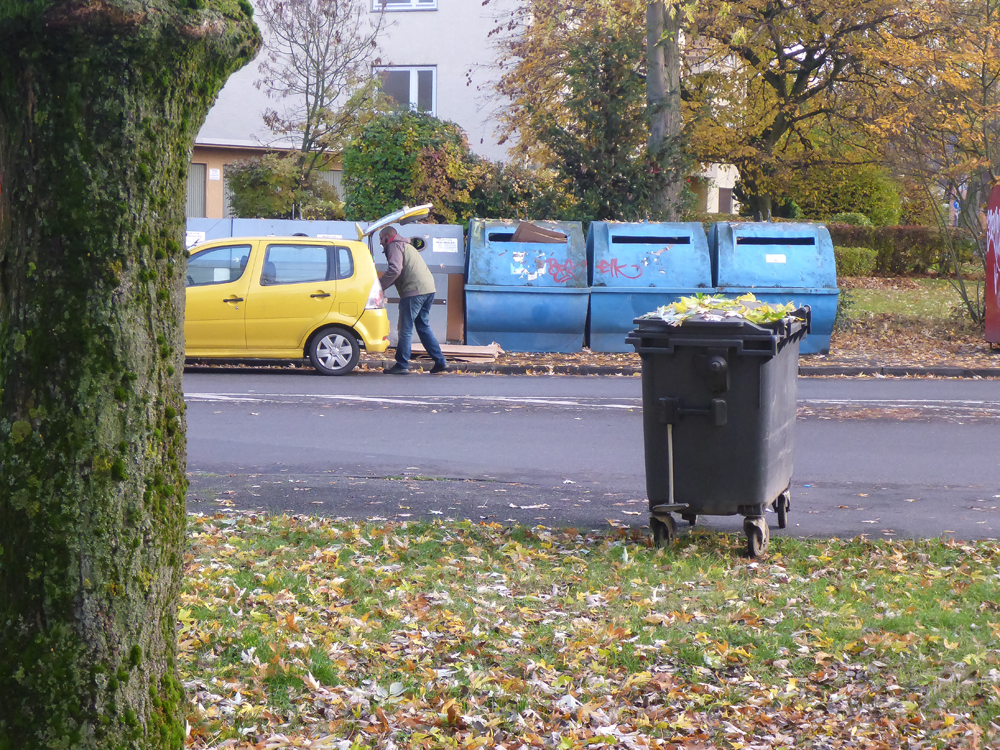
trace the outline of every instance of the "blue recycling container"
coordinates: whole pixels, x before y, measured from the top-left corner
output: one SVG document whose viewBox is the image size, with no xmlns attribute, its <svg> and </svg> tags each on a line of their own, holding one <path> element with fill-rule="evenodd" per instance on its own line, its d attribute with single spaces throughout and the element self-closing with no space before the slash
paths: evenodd
<svg viewBox="0 0 1000 750">
<path fill-rule="evenodd" d="M 796 306 L 808 305 L 812 311 L 811 332 L 802 341 L 800 350 L 802 354 L 828 352 L 839 300 L 833 244 L 825 225 L 804 223 L 739 223 L 721 222 L 713 225 L 709 233 L 713 276 L 718 293 L 738 296 L 749 292 L 763 302 L 774 304 L 794 302 Z"/>
<path fill-rule="evenodd" d="M 565 234 L 565 240 L 558 242 L 514 242 L 513 237 L 521 222 L 489 219 L 471 219 L 469 225 L 465 297 L 465 318 L 466 340 L 469 345 L 488 345 L 496 341 L 505 351 L 572 353 L 582 351 L 589 299 L 586 248 L 581 222 L 531 222 L 535 226 Z"/>
<path fill-rule="evenodd" d="M 632 347 L 626 344 L 626 337 L 634 327 L 634 319 L 685 296 L 712 292 L 711 260 L 705 231 L 700 223 L 635 223 L 593 222 L 587 235 L 587 254 L 591 288 L 589 326 L 589 347 L 596 352 L 632 352 Z"/>
</svg>

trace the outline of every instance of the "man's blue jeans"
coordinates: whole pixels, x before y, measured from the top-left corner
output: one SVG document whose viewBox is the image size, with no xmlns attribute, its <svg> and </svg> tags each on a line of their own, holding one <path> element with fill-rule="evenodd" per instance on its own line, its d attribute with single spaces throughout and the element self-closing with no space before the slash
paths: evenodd
<svg viewBox="0 0 1000 750">
<path fill-rule="evenodd" d="M 395 356 L 395 361 L 402 367 L 407 368 L 410 360 L 413 331 L 415 327 L 420 341 L 429 356 L 439 365 L 445 365 L 446 361 L 439 344 L 429 324 L 429 316 L 435 293 L 400 298 L 397 333 L 398 339 Z"/>
</svg>

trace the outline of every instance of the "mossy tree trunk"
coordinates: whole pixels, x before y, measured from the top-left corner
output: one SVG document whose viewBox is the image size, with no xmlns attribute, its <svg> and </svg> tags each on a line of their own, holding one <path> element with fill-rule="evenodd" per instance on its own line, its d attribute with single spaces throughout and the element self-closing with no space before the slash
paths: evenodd
<svg viewBox="0 0 1000 750">
<path fill-rule="evenodd" d="M 245 0 L 187 0 L 187 7 L 170 0 L 0 0 L 0 750 L 43 748 L 181 748 L 184 740 L 184 697 L 177 677 L 175 628 L 185 529 L 185 424 L 181 389 L 184 289 L 184 189 L 191 145 L 208 109 L 229 74 L 248 61 L 261 41 Z"/>
</svg>

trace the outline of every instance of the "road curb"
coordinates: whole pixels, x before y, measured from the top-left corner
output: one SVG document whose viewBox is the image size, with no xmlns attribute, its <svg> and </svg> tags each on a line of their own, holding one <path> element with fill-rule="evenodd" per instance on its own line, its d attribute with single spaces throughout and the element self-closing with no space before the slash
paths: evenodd
<svg viewBox="0 0 1000 750">
<path fill-rule="evenodd" d="M 942 366 L 932 367 L 877 366 L 799 365 L 798 372 L 799 377 L 924 377 L 1000 379 L 1000 368 L 973 368 Z M 543 365 L 450 362 L 448 371 L 456 373 L 511 375 L 568 375 L 591 376 L 632 377 L 641 375 L 641 367 L 589 365 L 585 364 Z M 258 362 L 250 365 L 238 360 L 219 360 L 210 364 L 203 361 L 186 365 L 185 372 L 201 372 L 238 367 L 240 372 L 266 373 L 280 371 L 301 374 L 316 374 L 312 367 L 291 361 L 276 362 L 263 365 Z M 367 360 L 359 363 L 359 372 L 378 372 L 393 364 L 395 360 Z M 411 370 L 415 373 L 427 373 L 434 364 L 429 361 L 411 361 Z"/>
<path fill-rule="evenodd" d="M 970 368 L 943 366 L 931 367 L 883 366 L 822 366 L 800 365 L 797 373 L 803 377 L 859 376 L 878 377 L 935 377 L 958 378 L 1000 378 L 1000 368 Z M 546 375 L 636 376 L 641 374 L 641 367 L 581 365 L 507 365 L 492 363 L 461 363 L 451 362 L 448 369 L 453 372 L 517 375 L 521 374 Z M 427 371 L 434 365 L 430 362 L 410 361 L 411 368 L 414 372 Z M 371 370 L 391 366 L 394 360 L 370 361 L 365 363 Z"/>
<path fill-rule="evenodd" d="M 839 376 L 920 377 L 971 378 L 1000 378 L 1000 368 L 969 368 L 944 366 L 930 367 L 886 366 L 847 367 L 843 366 L 814 366 L 804 365 L 799 367 L 798 372 L 799 376 L 808 377 Z"/>
</svg>

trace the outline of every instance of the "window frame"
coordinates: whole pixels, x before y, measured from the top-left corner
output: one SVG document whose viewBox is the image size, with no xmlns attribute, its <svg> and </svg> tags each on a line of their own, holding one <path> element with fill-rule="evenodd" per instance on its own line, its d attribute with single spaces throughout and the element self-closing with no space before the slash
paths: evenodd
<svg viewBox="0 0 1000 750">
<path fill-rule="evenodd" d="M 264 249 L 264 258 L 258 283 L 261 287 L 268 287 L 287 286 L 297 284 L 312 284 L 341 281 L 352 278 L 356 272 L 356 265 L 352 250 L 349 246 L 306 243 L 273 242 L 266 245 Z M 315 248 L 325 252 L 327 261 L 325 278 L 319 279 L 268 282 L 263 278 L 269 261 L 271 250 L 276 247 L 296 247 Z M 346 275 L 342 269 L 340 251 L 346 252 L 350 260 Z"/>
<path fill-rule="evenodd" d="M 410 100 L 407 104 L 410 111 L 419 111 L 418 103 L 419 99 L 419 76 L 419 72 L 428 71 L 432 73 L 431 88 L 431 108 L 427 110 L 422 110 L 437 118 L 437 65 L 388 65 L 375 67 L 376 75 L 385 72 L 409 72 L 410 76 L 409 88 Z"/>
<path fill-rule="evenodd" d="M 287 286 L 297 284 L 315 284 L 333 280 L 331 276 L 335 276 L 335 270 L 332 274 L 330 248 L 325 245 L 306 243 L 282 242 L 272 242 L 265 245 L 260 277 L 258 282 L 261 287 Z M 286 281 L 269 281 L 265 280 L 268 262 L 275 263 L 270 260 L 272 251 L 276 248 L 306 248 L 323 252 L 326 257 L 326 268 L 323 278 L 316 278 Z"/>
<path fill-rule="evenodd" d="M 329 251 L 332 257 L 332 264 L 334 271 L 334 280 L 339 281 L 352 278 L 356 272 L 356 265 L 353 252 L 350 247 L 342 245 L 330 246 Z M 349 273 L 344 273 L 341 262 L 341 252 L 346 254 L 349 259 Z"/>
<path fill-rule="evenodd" d="M 436 11 L 438 8 L 438 0 L 422 0 L 425 4 L 421 6 L 421 0 L 387 0 L 390 2 L 408 2 L 410 7 L 385 7 L 386 0 L 372 0 L 371 6 L 372 12 L 401 12 L 424 11 Z"/>
<path fill-rule="evenodd" d="M 252 253 L 252 244 L 235 243 L 225 245 L 207 248 L 198 252 L 193 252 L 187 263 L 190 270 L 191 259 L 196 259 L 200 256 L 205 257 L 213 253 L 224 250 L 245 249 L 248 262 L 240 271 L 236 277 L 232 277 L 226 280 L 214 280 L 201 283 L 196 283 L 186 284 L 186 288 L 197 288 L 232 283 L 241 279 L 246 273 L 249 266 L 249 258 Z M 186 276 L 193 278 L 189 272 Z M 230 265 L 230 271 L 234 270 Z"/>
</svg>

